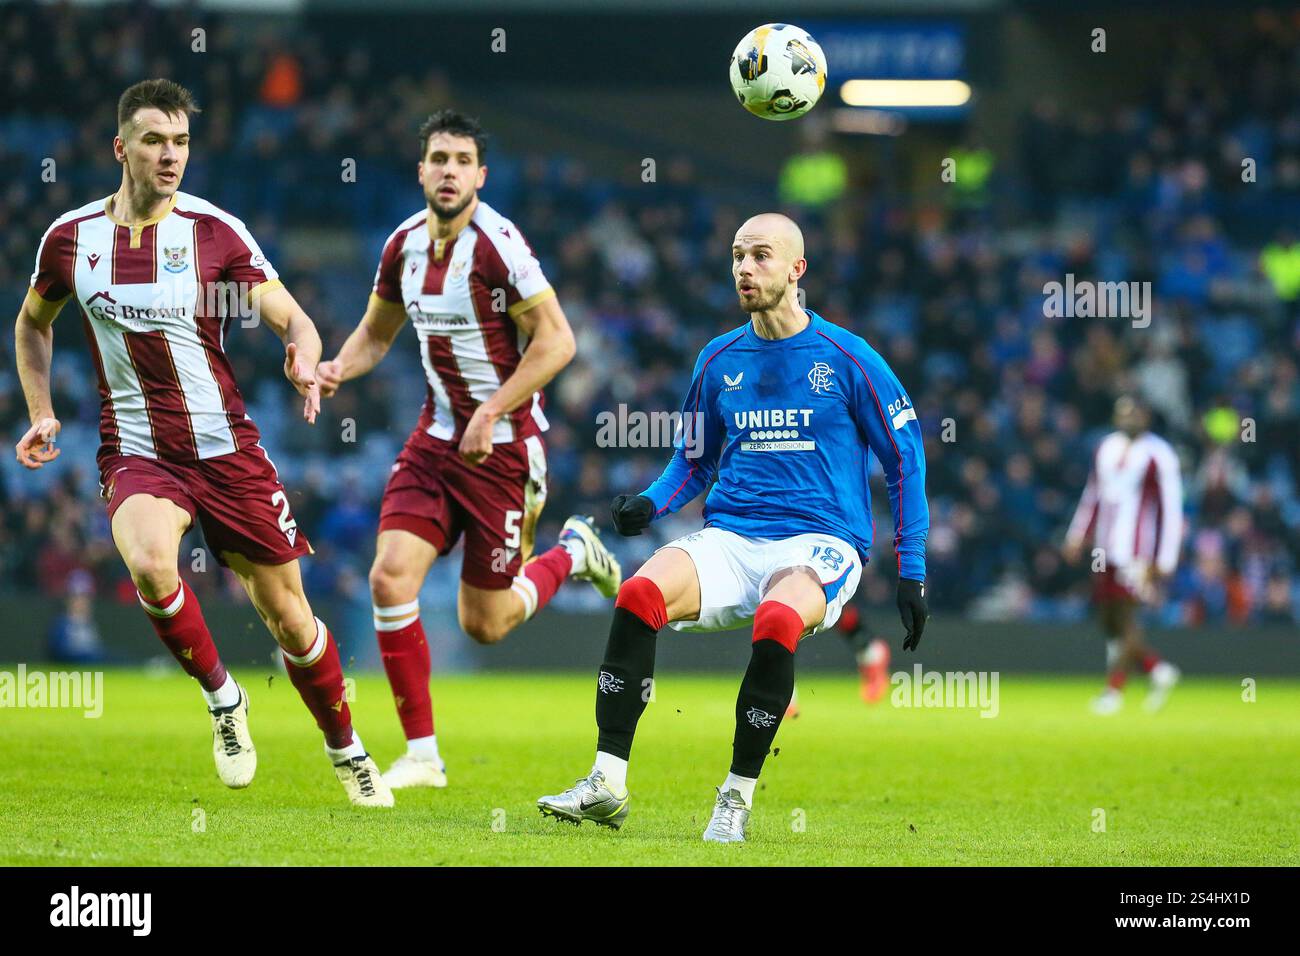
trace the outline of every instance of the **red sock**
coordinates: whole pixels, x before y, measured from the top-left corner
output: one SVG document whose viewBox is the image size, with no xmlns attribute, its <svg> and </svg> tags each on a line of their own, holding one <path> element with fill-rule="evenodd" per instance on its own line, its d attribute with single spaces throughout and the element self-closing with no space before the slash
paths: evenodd
<svg viewBox="0 0 1300 956">
<path fill-rule="evenodd" d="M 1149 653 L 1144 658 L 1141 665 L 1144 672 L 1149 674 L 1161 661 L 1160 655 L 1153 653 Z"/>
<path fill-rule="evenodd" d="M 754 618 L 752 641 L 772 640 L 784 647 L 793 655 L 805 625 L 799 613 L 789 606 L 779 601 L 769 600 L 760 603 Z"/>
<path fill-rule="evenodd" d="M 841 632 L 850 636 L 855 635 L 860 626 L 860 613 L 856 606 L 852 604 L 847 604 L 842 610 L 841 615 L 836 625 L 837 629 Z"/>
<path fill-rule="evenodd" d="M 310 650 L 295 658 L 282 651 L 289 677 L 324 734 L 328 748 L 340 750 L 351 744 L 354 738 L 338 649 L 332 635 L 321 621 L 317 619 L 317 637 Z"/>
<path fill-rule="evenodd" d="M 635 576 L 623 582 L 616 597 L 616 608 L 622 608 L 635 615 L 647 626 L 656 632 L 667 625 L 666 603 L 658 586 L 650 579 L 646 577 Z"/>
<path fill-rule="evenodd" d="M 548 603 L 568 576 L 572 568 L 572 558 L 568 550 L 562 545 L 556 545 L 544 553 L 529 561 L 522 569 L 511 586 L 524 602 L 526 610 L 525 620 L 530 618 Z"/>
<path fill-rule="evenodd" d="M 158 636 L 188 674 L 197 679 L 205 691 L 215 691 L 225 683 L 227 675 L 203 616 L 198 598 L 183 580 L 177 590 L 161 601 L 153 601 L 136 592 Z"/>
<path fill-rule="evenodd" d="M 1127 672 L 1122 668 L 1115 668 L 1109 673 L 1107 682 L 1109 687 L 1115 690 L 1122 690 L 1125 685 L 1127 677 Z"/>
<path fill-rule="evenodd" d="M 430 654 L 422 624 L 417 614 L 414 621 L 395 630 L 376 630 L 384 668 L 394 696 L 397 712 L 407 740 L 434 735 L 433 713 L 429 684 L 431 669 Z"/>
</svg>

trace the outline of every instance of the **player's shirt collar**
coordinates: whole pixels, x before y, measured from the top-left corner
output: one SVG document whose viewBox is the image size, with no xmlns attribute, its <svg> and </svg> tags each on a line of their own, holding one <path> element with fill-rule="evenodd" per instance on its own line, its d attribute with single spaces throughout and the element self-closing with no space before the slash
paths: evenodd
<svg viewBox="0 0 1300 956">
<path fill-rule="evenodd" d="M 144 221 L 134 222 L 128 222 L 118 219 L 113 213 L 113 202 L 115 194 L 111 195 L 105 200 L 104 211 L 105 216 L 115 225 L 128 228 L 130 232 L 130 248 L 139 248 L 143 232 L 147 227 L 157 225 L 172 212 L 176 204 L 179 192 L 172 195 L 161 213 Z"/>
<path fill-rule="evenodd" d="M 137 222 L 128 222 L 118 219 L 113 213 L 113 199 L 116 194 L 112 194 L 105 200 L 104 211 L 107 218 L 116 225 L 128 227 L 134 229 L 140 229 L 159 223 L 172 211 L 176 204 L 178 194 L 173 194 L 168 201 L 163 211 L 159 214 L 146 220 Z"/>
<path fill-rule="evenodd" d="M 815 335 L 819 324 L 825 322 L 820 316 L 808 309 L 804 309 L 810 320 L 807 326 L 792 336 L 775 340 L 763 338 L 756 333 L 752 320 L 746 323 L 745 334 L 747 343 L 759 347 L 785 347 L 802 341 Z"/>
</svg>

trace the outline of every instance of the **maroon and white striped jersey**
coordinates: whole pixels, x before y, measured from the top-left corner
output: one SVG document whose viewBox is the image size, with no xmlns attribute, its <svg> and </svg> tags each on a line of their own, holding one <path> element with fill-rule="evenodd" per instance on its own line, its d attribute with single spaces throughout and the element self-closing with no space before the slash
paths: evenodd
<svg viewBox="0 0 1300 956">
<path fill-rule="evenodd" d="M 54 303 L 75 296 L 94 360 L 101 399 L 101 455 L 124 454 L 182 462 L 226 455 L 259 442 L 259 431 L 248 416 L 223 346 L 234 291 L 245 303 L 280 285 L 277 275 L 241 221 L 199 197 L 178 192 L 163 215 L 143 223 L 123 224 L 112 217 L 112 198 L 96 201 L 59 217 L 43 236 L 30 286 L 41 298 Z"/>
<path fill-rule="evenodd" d="M 1182 483 L 1178 455 L 1167 441 L 1149 432 L 1132 439 L 1118 430 L 1107 436 L 1096 450 L 1093 468 L 1067 534 L 1067 540 L 1082 543 L 1091 532 L 1094 547 L 1103 549 L 1107 564 L 1118 569 L 1156 567 L 1162 574 L 1172 574 L 1177 565 L 1184 528 Z"/>
<path fill-rule="evenodd" d="M 419 337 L 428 389 L 418 427 L 437 439 L 458 440 L 477 406 L 494 394 L 516 368 L 529 339 L 512 320 L 554 293 L 525 239 L 514 224 L 481 201 L 466 227 L 450 241 L 430 238 L 427 209 L 407 218 L 385 242 L 372 293 L 382 300 L 403 305 Z M 536 435 L 548 428 L 540 391 L 494 425 L 493 443 L 511 442 Z"/>
</svg>

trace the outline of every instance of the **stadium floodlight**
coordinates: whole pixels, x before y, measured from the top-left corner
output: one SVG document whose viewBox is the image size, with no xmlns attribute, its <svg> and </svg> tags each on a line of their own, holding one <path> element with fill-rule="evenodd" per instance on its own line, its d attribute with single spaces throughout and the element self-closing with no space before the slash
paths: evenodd
<svg viewBox="0 0 1300 956">
<path fill-rule="evenodd" d="M 971 88 L 965 81 L 952 79 L 940 80 L 902 80 L 896 79 L 880 80 L 854 79 L 845 82 L 840 91 L 841 98 L 846 105 L 859 107 L 894 108 L 955 107 L 964 106 L 971 98 Z"/>
</svg>

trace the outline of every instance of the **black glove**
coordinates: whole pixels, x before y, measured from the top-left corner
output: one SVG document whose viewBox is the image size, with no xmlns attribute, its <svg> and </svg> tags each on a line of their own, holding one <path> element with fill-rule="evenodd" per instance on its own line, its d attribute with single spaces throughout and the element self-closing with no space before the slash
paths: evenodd
<svg viewBox="0 0 1300 956">
<path fill-rule="evenodd" d="M 907 634 L 903 643 L 904 650 L 914 651 L 919 643 L 930 614 L 925 595 L 925 585 L 923 581 L 899 579 L 897 591 L 897 606 Z"/>
<path fill-rule="evenodd" d="M 654 509 L 653 502 L 647 496 L 622 494 L 615 497 L 612 503 L 612 521 L 617 531 L 624 536 L 638 536 L 650 524 Z"/>
</svg>

